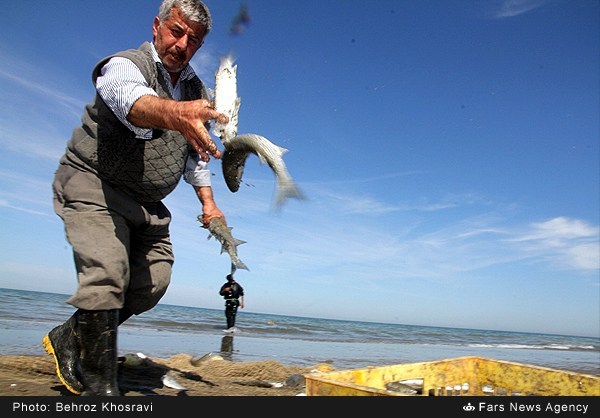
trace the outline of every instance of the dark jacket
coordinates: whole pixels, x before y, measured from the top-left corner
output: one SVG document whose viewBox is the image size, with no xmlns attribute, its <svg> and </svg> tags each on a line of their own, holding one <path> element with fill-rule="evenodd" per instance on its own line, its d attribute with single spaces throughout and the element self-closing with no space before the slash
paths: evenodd
<svg viewBox="0 0 600 418">
<path fill-rule="evenodd" d="M 242 286 L 236 282 L 232 283 L 228 282 L 223 284 L 219 292 L 220 295 L 224 297 L 224 299 L 237 299 L 245 294 Z M 223 290 L 228 287 L 232 288 L 228 291 Z"/>
</svg>

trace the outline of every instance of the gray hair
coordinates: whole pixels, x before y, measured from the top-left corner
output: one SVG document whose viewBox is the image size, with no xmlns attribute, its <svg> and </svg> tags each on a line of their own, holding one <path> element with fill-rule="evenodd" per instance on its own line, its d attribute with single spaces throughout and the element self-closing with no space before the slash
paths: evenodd
<svg viewBox="0 0 600 418">
<path fill-rule="evenodd" d="M 212 21 L 210 12 L 207 6 L 201 0 L 163 0 L 160 6 L 158 16 L 161 22 L 166 21 L 169 17 L 173 7 L 178 7 L 185 18 L 193 22 L 199 23 L 205 27 L 205 34 L 209 33 L 212 27 Z"/>
</svg>

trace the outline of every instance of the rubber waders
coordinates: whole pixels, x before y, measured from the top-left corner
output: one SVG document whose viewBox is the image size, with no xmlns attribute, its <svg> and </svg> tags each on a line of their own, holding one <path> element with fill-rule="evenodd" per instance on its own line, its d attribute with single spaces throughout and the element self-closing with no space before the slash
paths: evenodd
<svg viewBox="0 0 600 418">
<path fill-rule="evenodd" d="M 118 369 L 117 348 L 117 329 L 119 322 L 119 310 L 109 310 L 91 311 L 79 310 L 77 321 L 80 350 L 80 363 L 82 382 L 85 388 L 81 396 L 120 396 L 117 380 Z"/>
<path fill-rule="evenodd" d="M 81 374 L 79 368 L 79 339 L 77 335 L 77 318 L 79 310 L 63 324 L 54 328 L 43 338 L 42 342 L 45 349 L 48 354 L 53 355 L 56 365 L 56 373 L 60 380 L 69 391 L 75 394 L 80 394 L 84 389 L 81 379 Z"/>
</svg>

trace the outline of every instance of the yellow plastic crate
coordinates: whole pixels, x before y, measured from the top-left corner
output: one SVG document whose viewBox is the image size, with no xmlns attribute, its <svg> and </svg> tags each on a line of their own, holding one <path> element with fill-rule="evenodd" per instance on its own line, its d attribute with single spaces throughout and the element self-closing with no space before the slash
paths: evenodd
<svg viewBox="0 0 600 418">
<path fill-rule="evenodd" d="M 471 356 L 435 361 L 326 372 L 313 372 L 305 375 L 307 396 L 484 396 L 600 396 L 600 377 L 572 372 Z"/>
</svg>

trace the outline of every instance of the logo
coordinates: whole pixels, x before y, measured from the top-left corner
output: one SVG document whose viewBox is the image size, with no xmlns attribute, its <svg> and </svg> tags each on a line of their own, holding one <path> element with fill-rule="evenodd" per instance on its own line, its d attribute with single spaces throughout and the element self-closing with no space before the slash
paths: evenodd
<svg viewBox="0 0 600 418">
<path fill-rule="evenodd" d="M 469 402 L 467 405 L 463 406 L 463 410 L 470 412 L 475 410 L 475 407 Z"/>
</svg>

